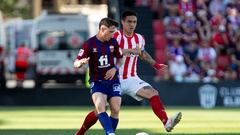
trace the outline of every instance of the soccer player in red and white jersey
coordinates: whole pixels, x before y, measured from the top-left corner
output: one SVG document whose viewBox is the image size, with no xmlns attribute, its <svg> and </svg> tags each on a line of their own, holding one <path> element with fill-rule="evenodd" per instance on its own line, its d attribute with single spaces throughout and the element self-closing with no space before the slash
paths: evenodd
<svg viewBox="0 0 240 135">
<path fill-rule="evenodd" d="M 157 63 L 146 51 L 144 48 L 145 44 L 145 40 L 142 35 L 134 32 L 137 24 L 137 14 L 133 11 L 128 10 L 123 13 L 121 17 L 121 21 L 123 29 L 118 31 L 114 34 L 114 38 L 118 41 L 124 57 L 123 59 L 124 63 L 119 69 L 120 81 L 122 94 L 127 94 L 139 101 L 143 99 L 149 100 L 151 106 L 153 111 L 156 115 L 162 122 L 167 132 L 170 132 L 174 127 L 181 119 L 182 115 L 181 112 L 177 112 L 173 117 L 169 118 L 166 113 L 163 105 L 160 100 L 159 96 L 158 91 L 154 89 L 151 85 L 144 81 L 139 78 L 137 74 L 137 61 L 138 57 L 145 61 L 151 65 L 157 70 L 163 71 L 167 69 L 167 65 Z M 80 130 L 75 135 L 83 135 L 90 127 L 96 123 L 97 117 L 95 111 L 91 111 L 87 116 Z"/>
</svg>

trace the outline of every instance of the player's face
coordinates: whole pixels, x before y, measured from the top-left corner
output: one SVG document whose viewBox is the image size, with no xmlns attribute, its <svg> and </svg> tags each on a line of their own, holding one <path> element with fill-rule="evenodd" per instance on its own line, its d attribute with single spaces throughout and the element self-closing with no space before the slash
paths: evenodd
<svg viewBox="0 0 240 135">
<path fill-rule="evenodd" d="M 137 24 L 137 17 L 135 16 L 127 16 L 124 21 L 123 19 L 121 22 L 122 22 L 123 30 L 128 33 L 131 34 L 134 32 Z"/>
<path fill-rule="evenodd" d="M 116 30 L 116 27 L 114 26 L 110 26 L 109 28 L 105 26 L 103 32 L 103 36 L 105 41 L 109 41 L 112 37 Z"/>
</svg>

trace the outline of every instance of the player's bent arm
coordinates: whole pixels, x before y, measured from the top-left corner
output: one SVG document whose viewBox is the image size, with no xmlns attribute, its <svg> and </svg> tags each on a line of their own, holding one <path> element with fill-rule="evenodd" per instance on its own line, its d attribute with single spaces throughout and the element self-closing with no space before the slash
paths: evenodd
<svg viewBox="0 0 240 135">
<path fill-rule="evenodd" d="M 143 51 L 142 51 L 141 55 L 139 55 L 140 58 L 150 64 L 154 69 L 159 70 L 165 71 L 166 70 L 168 66 L 164 64 L 160 64 L 155 61 L 145 50 Z"/>
<path fill-rule="evenodd" d="M 152 66 L 157 62 L 150 56 L 148 52 L 144 50 L 144 52 L 143 50 L 140 56 L 141 59 L 146 62 Z"/>
<path fill-rule="evenodd" d="M 80 68 L 82 66 L 82 62 L 81 64 L 80 60 L 76 59 L 74 62 L 74 67 L 76 68 Z"/>
<path fill-rule="evenodd" d="M 133 53 L 133 49 L 122 49 L 122 54 L 125 55 L 132 53 Z"/>
<path fill-rule="evenodd" d="M 141 52 L 140 48 L 136 47 L 138 48 L 130 49 L 122 49 L 122 51 L 123 55 L 130 54 L 132 54 L 139 55 Z"/>
<path fill-rule="evenodd" d="M 76 59 L 74 62 L 74 67 L 76 68 L 80 68 L 82 65 L 87 64 L 90 58 L 88 57 L 89 58 Z"/>
</svg>

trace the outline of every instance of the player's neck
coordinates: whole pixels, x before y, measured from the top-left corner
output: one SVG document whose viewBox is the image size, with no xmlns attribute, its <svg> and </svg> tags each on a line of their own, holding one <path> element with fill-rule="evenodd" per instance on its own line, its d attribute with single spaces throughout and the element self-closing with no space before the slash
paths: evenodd
<svg viewBox="0 0 240 135">
<path fill-rule="evenodd" d="M 103 37 L 99 34 L 97 34 L 96 37 L 99 41 L 104 42 L 105 41 Z"/>
<path fill-rule="evenodd" d="M 127 32 L 123 30 L 123 34 L 127 37 L 132 37 L 133 36 L 133 32 Z"/>
</svg>

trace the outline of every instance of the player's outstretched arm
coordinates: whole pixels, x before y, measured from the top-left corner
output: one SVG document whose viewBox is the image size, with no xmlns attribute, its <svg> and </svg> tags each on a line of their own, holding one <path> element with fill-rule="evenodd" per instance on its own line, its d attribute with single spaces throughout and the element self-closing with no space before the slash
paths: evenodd
<svg viewBox="0 0 240 135">
<path fill-rule="evenodd" d="M 150 56 L 148 52 L 144 50 L 145 51 L 142 51 L 141 55 L 139 55 L 140 58 L 150 64 L 154 69 L 162 71 L 166 71 L 168 67 L 167 65 L 158 63 Z"/>
<path fill-rule="evenodd" d="M 79 60 L 80 59 L 76 59 L 74 62 L 74 67 L 76 68 L 80 68 L 82 65 L 87 64 L 90 58 L 89 57 L 87 58 L 83 58 Z"/>
</svg>

